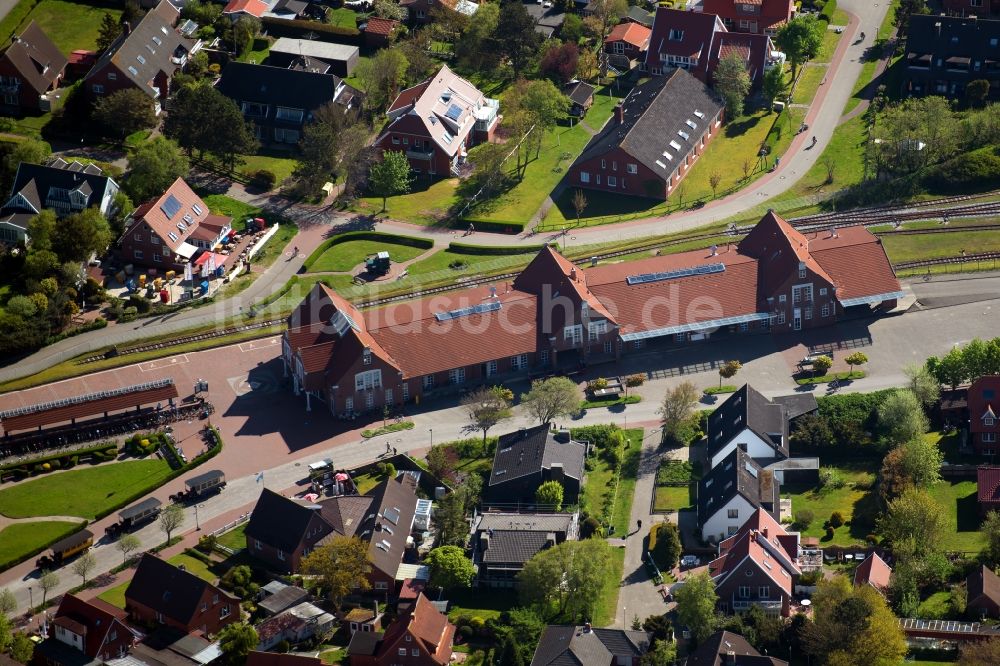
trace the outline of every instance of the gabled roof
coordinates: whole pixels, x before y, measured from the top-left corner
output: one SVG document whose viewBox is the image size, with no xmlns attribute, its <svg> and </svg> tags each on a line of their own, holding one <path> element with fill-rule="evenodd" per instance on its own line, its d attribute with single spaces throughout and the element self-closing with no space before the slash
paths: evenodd
<svg viewBox="0 0 1000 666">
<path fill-rule="evenodd" d="M 239 600 L 197 576 L 153 555 L 143 554 L 125 593 L 126 604 L 137 603 L 160 613 L 165 617 L 187 626 L 191 623 L 200 610 L 200 602 L 207 591 L 216 594 L 230 603 L 238 604 Z"/>
<path fill-rule="evenodd" d="M 718 631 L 701 643 L 694 652 L 687 657 L 686 666 L 787 666 L 787 662 L 776 658 L 763 656 L 741 635 L 726 631 Z M 735 661 L 728 661 L 730 654 Z"/>
<path fill-rule="evenodd" d="M 716 36 L 709 54 L 709 75 L 713 74 L 720 60 L 730 54 L 738 55 L 746 68 L 752 82 L 759 82 L 762 78 L 771 52 L 775 49 L 770 37 L 763 34 L 742 33 L 734 32 L 719 32 Z"/>
<path fill-rule="evenodd" d="M 478 116 L 486 112 L 490 102 L 475 86 L 449 69 L 445 64 L 431 78 L 412 88 L 403 91 L 390 106 L 387 112 L 391 122 L 382 134 L 390 132 L 395 125 L 408 124 L 407 119 L 415 119 L 426 135 L 433 140 L 437 147 L 449 155 L 455 155 L 473 129 Z"/>
<path fill-rule="evenodd" d="M 618 148 L 666 180 L 700 141 L 702 135 L 724 107 L 710 89 L 684 69 L 674 69 L 668 75 L 654 78 L 635 87 L 622 102 L 623 118 L 621 122 L 609 121 L 598 135 L 592 139 L 576 162 L 587 161 Z"/>
<path fill-rule="evenodd" d="M 571 440 L 558 442 L 556 433 L 552 432 L 548 423 L 500 435 L 497 444 L 494 460 L 488 485 L 492 487 L 546 469 L 550 469 L 556 464 L 561 464 L 565 475 L 578 480 L 582 480 L 584 471 L 585 445 Z"/>
<path fill-rule="evenodd" d="M 870 585 L 880 592 L 884 592 L 889 587 L 892 570 L 889 566 L 878 554 L 873 552 L 860 564 L 855 568 L 854 583 L 855 586 L 867 584 Z"/>
<path fill-rule="evenodd" d="M 652 33 L 651 29 L 642 24 L 631 22 L 617 24 L 611 31 L 605 40 L 605 44 L 613 43 L 619 41 L 624 42 L 643 50 L 648 47 L 650 39 Z"/>
<path fill-rule="evenodd" d="M 103 175 L 100 169 L 89 165 L 82 165 L 78 162 L 68 162 L 56 159 L 44 165 L 21 162 L 18 167 L 10 197 L 0 211 L 0 215 L 16 212 L 40 212 L 45 206 L 50 190 L 54 188 L 82 194 L 87 202 L 87 207 L 100 206 L 109 189 L 116 189 L 117 185 L 110 177 Z M 26 208 L 15 197 L 18 193 L 34 210 Z"/>
<path fill-rule="evenodd" d="M 699 61 L 693 70 L 703 72 L 707 71 L 712 44 L 717 33 L 726 32 L 725 26 L 720 18 L 714 14 L 659 7 L 655 14 L 647 57 L 647 67 L 660 67 L 660 54 L 695 58 Z M 679 39 L 671 39 L 671 35 L 679 36 Z"/>
<path fill-rule="evenodd" d="M 389 37 L 400 25 L 400 21 L 378 17 L 370 17 L 367 21 L 364 32 Z"/>
<path fill-rule="evenodd" d="M 627 659 L 635 664 L 648 649 L 652 638 L 647 632 L 612 629 L 596 629 L 580 626 L 549 625 L 543 630 L 535 650 L 530 666 L 611 666 L 616 663 L 625 663 Z"/>
<path fill-rule="evenodd" d="M 747 568 L 754 566 L 769 577 L 788 597 L 792 594 L 795 577 L 802 573 L 797 563 L 799 534 L 787 532 L 773 516 L 758 508 L 744 523 L 737 533 L 719 543 L 719 556 L 708 565 L 709 573 L 719 587 L 731 576 L 740 577 Z"/>
<path fill-rule="evenodd" d="M 421 593 L 410 609 L 389 626 L 375 649 L 376 659 L 392 650 L 395 657 L 396 645 L 402 636 L 409 634 L 413 641 L 425 650 L 433 661 L 443 666 L 449 663 L 452 653 L 452 645 L 456 627 Z M 368 641 L 359 641 L 358 649 L 359 653 Z M 354 639 L 348 652 L 354 653 Z"/>
<path fill-rule="evenodd" d="M 223 15 L 241 13 L 252 15 L 260 19 L 269 9 L 269 4 L 263 0 L 230 0 L 223 10 Z"/>
<path fill-rule="evenodd" d="M 412 529 L 417 500 L 413 478 L 409 475 L 403 475 L 396 479 L 386 479 L 366 494 L 372 500 L 369 509 L 355 529 L 354 535 L 369 543 L 368 555 L 373 567 L 389 577 L 394 578 L 405 553 L 406 543 Z M 322 503 L 339 502 L 342 498 L 333 498 Z"/>
<path fill-rule="evenodd" d="M 985 375 L 974 379 L 966 392 L 969 417 L 969 428 L 972 433 L 991 432 L 996 432 L 1000 422 L 995 421 L 993 427 L 985 425 L 983 418 L 989 411 L 993 411 L 993 404 L 1000 405 L 1000 375 Z"/>
<path fill-rule="evenodd" d="M 138 88 L 155 99 L 159 91 L 152 86 L 154 79 L 161 73 L 171 77 L 181 66 L 173 62 L 173 58 L 189 54 L 198 41 L 185 38 L 174 28 L 180 11 L 167 0 L 162 0 L 152 9 L 128 32 L 123 32 L 110 47 L 98 60 L 85 78 L 89 78 L 102 70 L 111 63 Z"/>
<path fill-rule="evenodd" d="M 301 55 L 333 62 L 345 61 L 359 54 L 358 46 L 313 40 L 284 37 L 279 37 L 270 48 L 269 53 L 279 53 L 294 56 Z"/>
<path fill-rule="evenodd" d="M 794 11 L 793 0 L 702 0 L 702 12 L 715 14 L 735 20 L 748 18 L 755 19 L 760 23 L 759 30 L 776 28 L 791 18 Z M 759 7 L 758 13 L 752 16 L 741 13 L 739 6 L 749 4 Z M 734 25 L 734 30 L 739 26 Z"/>
<path fill-rule="evenodd" d="M 961 64 L 967 66 L 969 59 L 986 60 L 997 60 L 996 47 L 991 45 L 991 40 L 1000 37 L 1000 20 L 971 17 L 944 16 L 936 14 L 914 15 L 908 26 L 907 39 L 907 59 L 912 60 L 931 55 L 936 58 L 958 58 L 967 60 Z"/>
<path fill-rule="evenodd" d="M 777 508 L 779 484 L 771 472 L 762 468 L 742 449 L 736 448 L 699 481 L 698 496 L 698 512 L 699 522 L 703 523 L 718 511 L 724 509 L 733 497 L 740 495 L 755 508 L 759 508 L 766 504 L 770 504 Z"/>
<path fill-rule="evenodd" d="M 555 513 L 535 514 L 496 512 L 491 511 L 480 515 L 474 527 L 477 537 L 477 559 L 488 564 L 501 564 L 522 565 L 547 546 L 550 540 L 560 543 L 571 537 L 575 518 L 573 514 L 565 513 Z"/>
<path fill-rule="evenodd" d="M 560 296 L 572 299 L 575 305 L 586 304 L 589 309 L 612 324 L 616 323 L 616 319 L 605 306 L 589 289 L 584 271 L 580 269 L 571 261 L 564 257 L 552 246 L 546 245 L 514 280 L 513 284 L 514 288 L 541 296 L 550 295 L 554 299 Z M 565 312 L 564 308 L 554 308 L 547 315 L 540 329 L 544 334 L 557 333 L 563 329 Z"/>
<path fill-rule="evenodd" d="M 626 19 L 640 24 L 650 28 L 652 27 L 654 18 L 652 13 L 638 6 L 630 6 L 626 15 Z"/>
<path fill-rule="evenodd" d="M 177 178 L 171 186 L 157 199 L 140 205 L 132 214 L 133 222 L 128 230 L 133 230 L 137 225 L 144 223 L 151 227 L 165 245 L 175 251 L 188 240 L 199 224 L 209 217 L 209 208 L 182 178 Z"/>
<path fill-rule="evenodd" d="M 42 94 L 51 87 L 61 74 L 68 63 L 67 59 L 33 19 L 22 33 L 5 49 L 2 56 L 11 62 L 27 84 L 37 93 Z"/>
<path fill-rule="evenodd" d="M 1000 579 L 994 571 L 985 565 L 982 565 L 970 574 L 967 579 L 967 597 L 970 603 L 982 596 L 996 604 L 1000 605 Z"/>
<path fill-rule="evenodd" d="M 75 634 L 82 636 L 84 643 L 83 651 L 88 657 L 98 658 L 110 632 L 113 629 L 124 632 L 132 631 L 114 615 L 103 608 L 88 602 L 68 592 L 63 596 L 55 615 L 54 623 L 67 628 Z"/>
<path fill-rule="evenodd" d="M 994 504 L 1000 502 L 1000 466 L 982 465 L 977 468 L 977 494 L 978 502 Z"/>
<path fill-rule="evenodd" d="M 744 384 L 709 415 L 708 422 L 708 453 L 711 457 L 726 446 L 747 427 L 763 441 L 772 447 L 777 458 L 787 458 L 789 454 L 788 431 L 788 419 L 783 405 L 774 403 L 748 384 Z"/>
<path fill-rule="evenodd" d="M 264 488 L 255 505 L 245 531 L 246 537 L 255 539 L 286 552 L 293 552 L 305 537 L 309 525 L 317 515 L 317 511 L 306 505 Z"/>
<path fill-rule="evenodd" d="M 573 102 L 579 105 L 584 105 L 593 98 L 595 87 L 582 81 L 573 81 L 563 86 L 562 92 Z"/>
<path fill-rule="evenodd" d="M 216 86 L 221 93 L 237 102 L 256 102 L 303 110 L 308 113 L 336 100 L 342 81 L 335 75 L 309 71 L 232 61 L 223 69 L 221 77 Z M 310 53 L 304 53 L 311 57 L 320 57 Z M 346 47 L 357 51 L 356 47 Z"/>
</svg>

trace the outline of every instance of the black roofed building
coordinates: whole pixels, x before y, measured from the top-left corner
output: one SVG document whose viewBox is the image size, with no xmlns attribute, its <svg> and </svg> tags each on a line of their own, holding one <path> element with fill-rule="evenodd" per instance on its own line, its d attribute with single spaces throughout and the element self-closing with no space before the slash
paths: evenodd
<svg viewBox="0 0 1000 666">
<path fill-rule="evenodd" d="M 788 662 L 773 657 L 763 656 L 741 635 L 726 631 L 718 631 L 705 640 L 687 658 L 684 666 L 787 666 Z"/>
<path fill-rule="evenodd" d="M 46 112 L 51 110 L 51 97 L 48 93 L 54 91 L 61 83 L 68 61 L 38 24 L 32 20 L 21 34 L 16 36 L 0 55 L 0 100 L 6 111 L 16 113 L 29 112 Z"/>
<path fill-rule="evenodd" d="M 989 96 L 992 100 L 1000 97 L 1000 20 L 971 17 L 950 17 L 938 15 L 915 15 L 910 19 L 906 42 L 907 48 L 904 85 L 905 91 L 912 95 L 939 95 L 955 98 L 964 97 L 967 83 L 981 79 L 990 82 Z"/>
<path fill-rule="evenodd" d="M 723 116 L 723 105 L 703 83 L 683 69 L 676 69 L 664 77 L 658 77 L 636 86 L 616 108 L 612 119 L 598 135 L 594 137 L 570 169 L 567 178 L 570 186 L 663 200 L 667 199 L 719 129 Z"/>
<path fill-rule="evenodd" d="M 413 527 L 417 501 L 413 477 L 404 474 L 397 479 L 383 481 L 365 495 L 346 495 L 309 503 L 294 500 L 265 489 L 260 496 L 245 530 L 248 552 L 277 570 L 291 572 L 298 571 L 303 557 L 336 536 L 355 536 L 369 544 L 368 555 L 373 567 L 369 577 L 374 590 L 389 590 L 394 588 Z"/>
<path fill-rule="evenodd" d="M 230 62 L 225 68 L 217 85 L 218 90 L 235 102 L 247 120 L 253 124 L 256 136 L 262 143 L 299 144 L 305 124 L 312 120 L 316 111 L 327 104 L 336 103 L 346 114 L 356 107 L 355 98 L 359 93 L 334 74 L 317 71 L 315 66 L 304 66 L 300 59 L 287 68 L 236 62 Z"/>
<path fill-rule="evenodd" d="M 0 242 L 18 243 L 27 241 L 27 222 L 43 210 L 52 209 L 59 218 L 96 206 L 106 218 L 114 211 L 114 200 L 119 188 L 118 184 L 94 165 L 56 158 L 45 165 L 21 163 L 16 174 L 10 197 L 0 209 Z"/>
<path fill-rule="evenodd" d="M 746 452 L 760 465 L 773 471 L 777 480 L 782 483 L 792 480 L 784 478 L 790 469 L 802 470 L 804 465 L 818 474 L 818 460 L 814 466 L 805 465 L 816 459 L 797 459 L 795 464 L 785 463 L 790 458 L 789 441 L 790 424 L 797 417 L 817 410 L 816 398 L 811 394 L 785 396 L 769 399 L 747 384 L 732 394 L 708 416 L 708 427 L 707 466 L 713 468 L 720 464 L 734 449 L 739 448 Z M 794 480 L 809 481 L 800 478 Z"/>
<path fill-rule="evenodd" d="M 580 81 L 573 81 L 564 85 L 562 91 L 571 102 L 569 113 L 574 116 L 579 117 L 583 117 L 592 105 L 595 89 L 593 85 Z"/>
<path fill-rule="evenodd" d="M 199 632 L 210 635 L 240 619 L 240 599 L 228 593 L 197 576 L 154 555 L 145 554 L 141 558 L 125 594 L 126 610 L 134 621 L 150 626 L 166 625 L 187 633 Z"/>
<path fill-rule="evenodd" d="M 568 540 L 576 540 L 578 536 L 578 515 L 566 513 L 531 514 L 525 513 L 487 512 L 477 516 L 474 523 L 473 561 L 478 570 L 477 579 L 479 585 L 491 587 L 515 587 L 517 574 L 523 569 L 525 563 L 539 552 Z"/>
<path fill-rule="evenodd" d="M 589 624 L 582 626 L 549 625 L 543 630 L 529 666 L 638 666 L 641 658 L 649 649 L 651 642 L 651 635 L 644 631 L 592 628 Z"/>
<path fill-rule="evenodd" d="M 763 509 L 776 520 L 780 520 L 779 513 L 780 484 L 772 471 L 761 467 L 746 451 L 736 447 L 699 481 L 697 501 L 698 523 L 704 542 L 717 542 L 735 534 L 747 519 L 758 509 Z"/>
<path fill-rule="evenodd" d="M 281 37 L 275 41 L 269 50 L 267 64 L 278 67 L 289 67 L 298 57 L 303 56 L 326 63 L 330 67 L 329 72 L 339 77 L 349 77 L 359 62 L 359 50 L 357 46 L 312 40 Z"/>
<path fill-rule="evenodd" d="M 559 481 L 564 488 L 564 504 L 576 504 L 583 482 L 586 445 L 572 440 L 568 430 L 556 432 L 551 431 L 548 423 L 501 435 L 498 441 L 490 477 L 485 493 L 484 505 L 507 509 L 516 509 L 535 505 L 535 492 L 540 485 L 548 481 Z"/>
</svg>

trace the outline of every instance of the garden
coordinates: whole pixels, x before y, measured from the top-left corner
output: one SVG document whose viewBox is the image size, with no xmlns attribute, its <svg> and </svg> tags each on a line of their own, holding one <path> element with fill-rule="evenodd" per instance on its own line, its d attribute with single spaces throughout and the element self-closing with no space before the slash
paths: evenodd
<svg viewBox="0 0 1000 666">
<path fill-rule="evenodd" d="M 623 430 L 615 425 L 598 425 L 570 429 L 573 440 L 589 442 L 595 452 L 586 461 L 587 472 L 581 502 L 581 511 L 596 519 L 605 530 L 607 536 L 615 535 L 620 536 L 627 534 L 630 527 L 630 517 L 644 433 L 642 428 Z M 618 442 L 619 433 L 624 441 Z"/>
<path fill-rule="evenodd" d="M 693 464 L 687 461 L 680 461 L 663 458 L 657 470 L 654 494 L 654 512 L 658 513 L 693 509 L 696 498 L 698 481 L 702 477 L 701 464 Z"/>
</svg>

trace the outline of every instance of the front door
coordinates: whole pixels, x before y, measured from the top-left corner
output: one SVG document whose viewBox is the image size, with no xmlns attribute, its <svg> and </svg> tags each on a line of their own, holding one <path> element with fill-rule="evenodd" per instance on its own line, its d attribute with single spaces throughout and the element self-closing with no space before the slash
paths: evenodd
<svg viewBox="0 0 1000 666">
<path fill-rule="evenodd" d="M 801 330 L 802 324 L 801 309 L 795 307 L 793 314 L 793 330 Z"/>
</svg>

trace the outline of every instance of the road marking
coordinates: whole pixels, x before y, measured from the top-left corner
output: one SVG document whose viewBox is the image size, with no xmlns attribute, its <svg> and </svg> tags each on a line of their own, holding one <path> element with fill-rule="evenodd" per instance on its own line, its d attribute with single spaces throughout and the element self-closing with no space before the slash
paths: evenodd
<svg viewBox="0 0 1000 666">
<path fill-rule="evenodd" d="M 141 372 L 148 372 L 157 370 L 176 365 L 188 363 L 190 360 L 187 354 L 184 354 L 166 359 L 161 359 L 139 364 L 138 366 Z"/>
<path fill-rule="evenodd" d="M 237 345 L 241 352 L 248 352 L 276 345 L 278 344 L 279 338 L 275 337 L 268 340 L 260 340 L 243 343 Z"/>
</svg>

